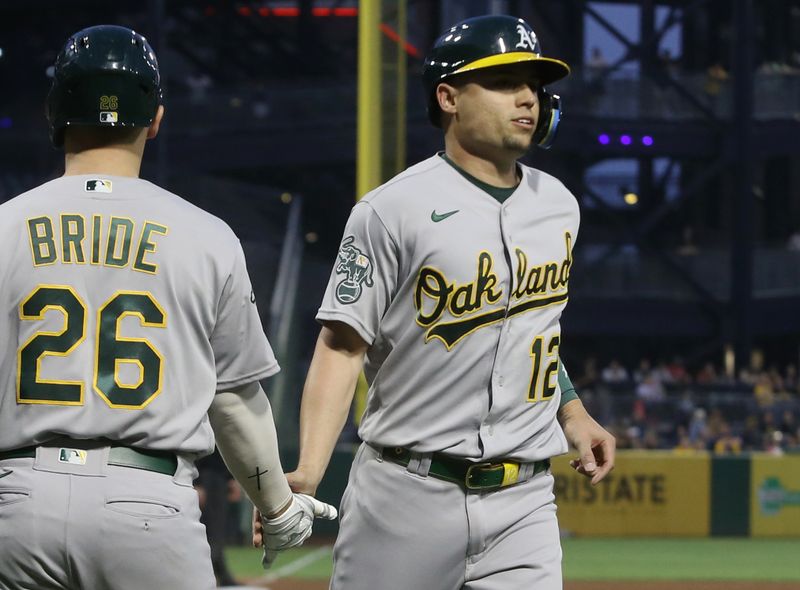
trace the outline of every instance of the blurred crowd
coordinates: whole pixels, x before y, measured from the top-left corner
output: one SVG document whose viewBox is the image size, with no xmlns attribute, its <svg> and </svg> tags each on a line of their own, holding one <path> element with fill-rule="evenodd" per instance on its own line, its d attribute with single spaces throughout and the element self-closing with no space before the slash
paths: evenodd
<svg viewBox="0 0 800 590">
<path fill-rule="evenodd" d="M 749 451 L 763 451 L 775 454 L 800 451 L 800 382 L 796 365 L 756 367 L 741 370 L 735 377 L 708 362 L 691 371 L 679 356 L 668 362 L 643 359 L 631 371 L 615 358 L 600 368 L 595 358 L 587 359 L 581 375 L 573 381 L 583 401 L 616 436 L 619 448 L 652 449 L 673 449 L 677 452 L 712 451 L 716 453 L 737 453 Z"/>
</svg>

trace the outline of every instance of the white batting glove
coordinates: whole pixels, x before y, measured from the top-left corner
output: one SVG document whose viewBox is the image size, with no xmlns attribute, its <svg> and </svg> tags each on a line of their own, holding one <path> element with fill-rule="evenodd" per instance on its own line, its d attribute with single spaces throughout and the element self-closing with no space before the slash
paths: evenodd
<svg viewBox="0 0 800 590">
<path fill-rule="evenodd" d="M 262 516 L 264 556 L 262 562 L 264 569 L 269 568 L 280 552 L 293 547 L 298 547 L 311 535 L 314 518 L 321 518 L 327 520 L 333 520 L 337 518 L 337 511 L 335 507 L 320 501 L 310 495 L 295 493 L 290 506 L 284 513 L 273 519 L 268 519 Z"/>
</svg>

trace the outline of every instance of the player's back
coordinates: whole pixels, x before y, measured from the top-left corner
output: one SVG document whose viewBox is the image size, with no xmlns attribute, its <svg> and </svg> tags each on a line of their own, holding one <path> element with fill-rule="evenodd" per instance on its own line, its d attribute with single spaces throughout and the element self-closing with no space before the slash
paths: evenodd
<svg viewBox="0 0 800 590">
<path fill-rule="evenodd" d="M 250 338 L 265 339 L 258 321 L 241 247 L 227 224 L 178 197 L 146 181 L 135 178 L 100 176 L 59 177 L 0 206 L 0 334 L 0 434 L 0 450 L 40 443 L 59 434 L 75 438 L 105 438 L 142 448 L 205 454 L 214 444 L 206 413 L 217 388 L 252 381 L 278 371 L 273 358 L 255 364 L 260 368 L 253 373 L 253 360 L 236 345 Z"/>
</svg>

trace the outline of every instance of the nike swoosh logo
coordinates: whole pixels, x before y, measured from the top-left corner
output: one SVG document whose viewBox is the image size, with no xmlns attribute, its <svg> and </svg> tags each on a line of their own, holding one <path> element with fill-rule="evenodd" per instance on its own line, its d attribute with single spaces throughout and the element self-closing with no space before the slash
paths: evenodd
<svg viewBox="0 0 800 590">
<path fill-rule="evenodd" d="M 459 210 L 456 210 L 441 214 L 437 214 L 435 210 L 431 214 L 431 220 L 435 223 L 439 222 L 459 212 Z"/>
</svg>

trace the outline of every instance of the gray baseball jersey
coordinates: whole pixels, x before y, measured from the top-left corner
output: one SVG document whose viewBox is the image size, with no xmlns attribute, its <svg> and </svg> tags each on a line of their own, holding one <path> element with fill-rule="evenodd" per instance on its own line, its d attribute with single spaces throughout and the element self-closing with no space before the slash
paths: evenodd
<svg viewBox="0 0 800 590">
<path fill-rule="evenodd" d="M 578 234 L 579 212 L 576 200 L 558 180 L 540 171 L 521 165 L 522 179 L 514 194 L 502 204 L 460 174 L 438 154 L 412 167 L 363 198 L 352 211 L 318 317 L 321 321 L 342 321 L 353 327 L 370 346 L 364 369 L 370 388 L 359 434 L 365 441 L 376 445 L 406 447 L 419 452 L 440 452 L 474 460 L 502 458 L 533 461 L 564 453 L 568 446 L 556 418 L 560 396 L 558 357 L 561 340 L 559 318 L 567 302 L 573 248 Z"/>
<path fill-rule="evenodd" d="M 222 221 L 157 186 L 141 179 L 109 176 L 72 176 L 55 179 L 0 206 L 0 392 L 0 450 L 29 446 L 62 435 L 78 439 L 105 438 L 140 448 L 203 455 L 213 450 L 213 435 L 206 415 L 215 391 L 262 379 L 280 370 L 261 326 L 241 246 L 231 229 Z"/>
</svg>

